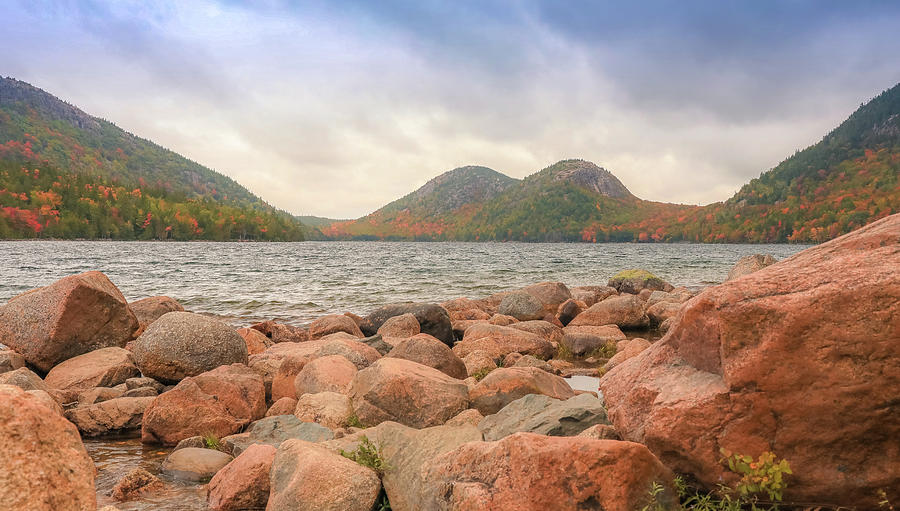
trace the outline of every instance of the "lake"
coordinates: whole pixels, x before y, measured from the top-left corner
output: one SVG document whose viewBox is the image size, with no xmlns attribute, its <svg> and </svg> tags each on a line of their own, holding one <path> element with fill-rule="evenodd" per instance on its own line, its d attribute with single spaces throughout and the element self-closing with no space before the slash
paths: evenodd
<svg viewBox="0 0 900 511">
<path fill-rule="evenodd" d="M 328 313 L 354 312 L 362 315 L 383 304 L 401 301 L 423 301 L 438 302 L 462 296 L 476 298 L 542 281 L 561 281 L 570 286 L 603 284 L 620 269 L 645 268 L 674 284 L 697 288 L 721 282 L 739 257 L 755 253 L 768 253 L 781 260 L 807 247 L 802 245 L 658 244 L 583 244 L 356 242 L 250 243 L 57 241 L 1 241 L 0 246 L 0 304 L 23 291 L 48 284 L 64 276 L 92 270 L 104 271 L 130 301 L 153 295 L 168 295 L 180 301 L 188 310 L 224 316 L 237 325 L 271 318 L 297 325 Z"/>
</svg>

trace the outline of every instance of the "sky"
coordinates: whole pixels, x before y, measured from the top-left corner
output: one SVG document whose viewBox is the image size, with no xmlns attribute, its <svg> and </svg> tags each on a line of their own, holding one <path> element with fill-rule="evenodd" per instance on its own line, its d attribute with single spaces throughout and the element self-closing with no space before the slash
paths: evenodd
<svg viewBox="0 0 900 511">
<path fill-rule="evenodd" d="M 0 74 L 27 81 L 93 114 L 232 177 L 271 204 L 292 213 L 344 218 L 360 217 L 413 190 L 441 172 L 476 163 L 520 179 L 564 158 L 585 158 L 611 171 L 639 198 L 701 205 L 726 199 L 750 179 L 824 136 L 862 103 L 900 81 L 900 2 L 837 2 L 825 0 L 596 2 L 559 0 L 334 1 L 95 1 L 0 0 Z"/>
</svg>

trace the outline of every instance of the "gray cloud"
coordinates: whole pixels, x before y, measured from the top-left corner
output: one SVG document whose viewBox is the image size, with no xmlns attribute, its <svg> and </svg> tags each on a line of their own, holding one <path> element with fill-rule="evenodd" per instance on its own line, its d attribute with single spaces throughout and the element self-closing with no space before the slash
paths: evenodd
<svg viewBox="0 0 900 511">
<path fill-rule="evenodd" d="M 582 157 L 607 167 L 638 195 L 651 200 L 702 203 L 725 199 L 746 181 L 824 135 L 861 102 L 900 80 L 896 64 L 900 38 L 896 33 L 900 10 L 891 3 L 866 3 L 859 6 L 813 2 L 731 4 L 658 2 L 638 8 L 622 3 L 595 7 L 563 2 L 344 2 L 247 4 L 207 1 L 165 3 L 43 2 L 0 7 L 0 42 L 8 49 L 0 61 L 2 72 L 31 82 L 85 109 L 235 178 L 274 205 L 293 212 L 345 218 L 366 214 L 455 166 L 478 163 L 520 178 L 562 158 Z"/>
</svg>

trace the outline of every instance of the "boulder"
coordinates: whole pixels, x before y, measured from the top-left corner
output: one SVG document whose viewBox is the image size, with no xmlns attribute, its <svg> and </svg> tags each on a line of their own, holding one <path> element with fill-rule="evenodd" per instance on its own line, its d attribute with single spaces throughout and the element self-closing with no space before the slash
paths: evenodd
<svg viewBox="0 0 900 511">
<path fill-rule="evenodd" d="M 519 291 L 508 294 L 504 297 L 498 309 L 499 314 L 510 316 L 520 321 L 535 320 L 541 320 L 545 315 L 544 306 L 540 300 L 534 296 L 524 291 Z"/>
<path fill-rule="evenodd" d="M 647 308 L 647 315 L 650 321 L 650 327 L 657 327 L 666 320 L 674 317 L 682 307 L 681 303 L 669 301 L 662 301 Z"/>
<path fill-rule="evenodd" d="M 474 376 L 478 374 L 485 374 L 497 368 L 498 366 L 493 357 L 488 352 L 477 350 L 469 353 L 463 360 L 466 367 L 467 376 Z"/>
<path fill-rule="evenodd" d="M 190 447 L 175 450 L 165 459 L 160 468 L 162 473 L 179 480 L 192 481 L 207 481 L 234 459 L 232 456 L 214 449 L 198 448 Z"/>
<path fill-rule="evenodd" d="M 137 319 L 142 330 L 168 312 L 184 312 L 183 306 L 174 299 L 167 296 L 154 296 L 132 302 L 128 306 Z"/>
<path fill-rule="evenodd" d="M 127 501 L 137 499 L 147 494 L 164 489 L 165 485 L 160 479 L 142 468 L 134 468 L 123 476 L 115 485 L 111 492 L 111 496 L 118 501 Z"/>
<path fill-rule="evenodd" d="M 557 318 L 563 326 L 567 325 L 579 314 L 587 307 L 585 303 L 577 301 L 573 299 L 569 299 L 560 305 L 557 311 Z"/>
<path fill-rule="evenodd" d="M 645 270 L 636 269 L 624 270 L 618 273 L 608 281 L 608 286 L 614 288 L 620 293 L 638 294 L 643 290 L 659 290 L 668 292 L 674 290 L 673 286 L 662 279 Z"/>
<path fill-rule="evenodd" d="M 593 439 L 581 437 L 551 437 L 529 433 L 517 433 L 496 442 L 470 442 L 436 458 L 424 468 L 424 484 L 428 489 L 417 504 L 419 509 L 435 510 L 494 509 L 579 511 L 589 509 L 612 511 L 635 511 L 648 503 L 648 491 L 653 483 L 661 483 L 664 491 L 656 496 L 663 509 L 679 509 L 678 500 L 672 486 L 672 473 L 644 446 L 636 443 Z"/>
<path fill-rule="evenodd" d="M 44 372 L 63 361 L 76 356 L 105 347 L 124 347 L 133 337 L 138 328 L 138 321 L 127 305 L 125 298 L 106 276 L 99 272 L 89 272 L 64 278 L 46 287 L 35 289 L 14 297 L 6 304 L 0 307 L 0 338 L 4 344 L 23 356 L 29 364 Z"/>
<path fill-rule="evenodd" d="M 563 329 L 564 334 L 561 343 L 570 353 L 577 356 L 581 356 L 589 354 L 626 338 L 625 334 L 615 325 L 606 325 L 602 326 L 568 326 Z"/>
<path fill-rule="evenodd" d="M 266 413 L 267 418 L 268 416 L 288 415 L 294 413 L 298 400 L 290 397 L 282 397 L 276 401 L 271 405 Z"/>
<path fill-rule="evenodd" d="M 413 427 L 420 428 L 442 424 L 455 415 L 468 407 L 468 389 L 465 383 L 438 370 L 409 360 L 385 357 L 377 361 L 369 367 L 358 372 L 351 385 L 350 394 L 356 415 L 363 424 L 374 425 L 386 421 L 394 421 Z"/>
<path fill-rule="evenodd" d="M 0 374 L 0 385 L 13 385 L 27 391 L 34 390 L 39 390 L 46 391 L 48 388 L 39 376 L 27 368 L 23 367 L 18 369 Z"/>
<path fill-rule="evenodd" d="M 272 343 L 295 342 L 304 342 L 309 340 L 309 332 L 301 328 L 279 323 L 270 320 L 264 322 L 252 325 L 250 328 L 257 330 L 264 334 Z"/>
<path fill-rule="evenodd" d="M 362 369 L 368 366 L 380 358 L 381 354 L 374 348 L 356 339 L 322 339 L 323 345 L 319 349 L 314 352 L 314 356 L 320 357 L 332 355 L 338 355 L 342 356 L 354 364 L 358 369 Z"/>
<path fill-rule="evenodd" d="M 426 333 L 440 340 L 451 347 L 455 340 L 452 329 L 450 318 L 446 310 L 435 304 L 402 303 L 384 306 L 374 311 L 366 317 L 360 327 L 364 335 L 374 335 L 385 322 L 392 317 L 398 316 L 409 313 L 414 315 L 419 323 L 421 333 Z"/>
<path fill-rule="evenodd" d="M 552 343 L 561 341 L 563 335 L 563 331 L 561 327 L 544 320 L 533 320 L 531 321 L 522 321 L 509 325 L 510 328 L 532 333 Z"/>
<path fill-rule="evenodd" d="M 609 359 L 603 367 L 604 371 L 608 371 L 625 361 L 636 356 L 651 345 L 650 341 L 640 338 L 636 338 L 629 340 L 620 342 L 617 347 L 617 351 L 614 356 Z"/>
<path fill-rule="evenodd" d="M 445 426 L 462 426 L 466 425 L 477 426 L 484 417 L 478 410 L 469 408 L 465 410 L 449 420 L 445 424 Z"/>
<path fill-rule="evenodd" d="M 776 263 L 775 259 L 772 255 L 753 254 L 741 258 L 729 272 L 726 281 L 730 281 L 759 270 Z"/>
<path fill-rule="evenodd" d="M 388 338 L 409 338 L 422 332 L 418 321 L 413 314 L 407 313 L 401 315 L 392 317 L 388 319 L 378 328 L 377 333 Z"/>
<path fill-rule="evenodd" d="M 307 393 L 301 396 L 292 412 L 298 419 L 304 422 L 314 422 L 333 430 L 339 429 L 347 426 L 349 419 L 355 414 L 350 398 L 345 394 L 334 392 Z"/>
<path fill-rule="evenodd" d="M 270 396 L 272 400 L 279 400 L 285 397 L 295 399 L 297 398 L 296 389 L 296 378 L 308 362 L 316 356 L 308 354 L 304 355 L 296 354 L 298 355 L 290 355 L 280 360 L 276 371 L 272 378 Z M 251 363 L 257 372 L 259 366 L 255 360 Z"/>
<path fill-rule="evenodd" d="M 347 393 L 350 384 L 357 372 L 356 366 L 341 355 L 330 355 L 316 358 L 305 364 L 295 379 L 295 394 L 299 400 L 306 393 L 332 392 Z"/>
<path fill-rule="evenodd" d="M 896 420 L 896 400 L 900 392 L 900 269 L 900 215 L 893 215 L 758 271 L 705 290 L 684 305 L 667 335 L 637 356 L 613 368 L 600 381 L 612 421 L 623 438 L 644 443 L 672 470 L 692 475 L 708 486 L 735 478 L 720 462 L 720 448 L 755 458 L 767 450 L 788 461 L 793 471 L 785 496 L 785 500 L 827 502 L 831 505 L 877 509 L 877 491 L 884 488 L 890 501 L 900 502 L 900 421 Z"/>
<path fill-rule="evenodd" d="M 618 292 L 615 288 L 607 286 L 582 286 L 582 287 L 571 288 L 573 299 L 583 303 L 588 307 L 607 298 L 608 297 L 617 295 Z"/>
<path fill-rule="evenodd" d="M 143 387 L 141 388 L 133 389 L 125 391 L 122 397 L 155 397 L 159 394 L 156 389 L 152 387 Z"/>
<path fill-rule="evenodd" d="M 517 432 L 529 432 L 552 436 L 573 436 L 596 424 L 609 424 L 602 400 L 590 394 L 577 395 L 563 401 L 539 394 L 529 394 L 508 404 L 496 413 L 485 417 L 478 425 L 486 441 L 495 441 Z"/>
<path fill-rule="evenodd" d="M 573 391 L 563 378 L 533 367 L 514 367 L 512 368 L 501 368 L 493 371 L 480 381 L 469 394 L 472 406 L 484 415 L 496 413 L 508 404 L 528 394 L 541 394 L 558 399 L 569 399 L 575 395 Z"/>
<path fill-rule="evenodd" d="M 534 367 L 551 373 L 555 373 L 555 371 L 550 364 L 546 361 L 538 359 L 530 355 L 521 356 L 510 366 L 506 367 Z"/>
<path fill-rule="evenodd" d="M 27 390 L 26 392 L 39 400 L 40 402 L 59 415 L 64 417 L 64 412 L 63 408 L 58 401 L 47 392 L 40 390 Z"/>
<path fill-rule="evenodd" d="M 510 327 L 486 324 L 480 324 L 470 327 L 466 332 L 464 338 L 453 347 L 454 353 L 459 357 L 464 359 L 468 354 L 474 351 L 484 351 L 495 360 L 499 360 L 509 353 L 516 352 L 523 354 L 529 354 L 539 358 L 548 359 L 555 353 L 553 346 L 549 341 L 535 334 Z"/>
<path fill-rule="evenodd" d="M 220 438 L 239 431 L 253 420 L 263 417 L 266 411 L 265 393 L 262 378 L 246 366 L 235 364 L 230 366 L 223 366 L 194 377 L 186 378 L 173 389 L 161 394 L 153 400 L 145 412 L 142 427 L 142 442 L 147 443 L 161 443 L 165 445 L 174 445 L 183 439 L 198 435 L 212 434 Z"/>
<path fill-rule="evenodd" d="M 595 304 L 587 309 L 577 316 L 569 323 L 569 327 L 574 326 L 600 326 L 613 324 L 623 329 L 640 329 L 649 327 L 649 318 L 645 311 L 645 302 L 635 295 L 624 294 L 619 296 L 613 296 Z"/>
<path fill-rule="evenodd" d="M 437 339 L 427 334 L 419 334 L 401 341 L 385 356 L 410 360 L 436 369 L 454 378 L 465 379 L 467 375 L 465 363 L 446 345 Z"/>
<path fill-rule="evenodd" d="M 577 436 L 601 440 L 621 440 L 621 438 L 613 426 L 608 424 L 597 424 L 580 432 Z"/>
<path fill-rule="evenodd" d="M 319 339 L 335 333 L 342 332 L 349 334 L 354 337 L 359 338 L 364 337 L 358 325 L 350 317 L 343 315 L 335 315 L 333 314 L 318 318 L 310 324 L 309 330 L 310 338 L 313 340 Z"/>
<path fill-rule="evenodd" d="M 0 501 L 4 509 L 45 511 L 68 510 L 90 511 L 96 509 L 95 476 L 94 464 L 86 451 L 76 427 L 60 415 L 53 413 L 36 397 L 15 386 L 0 385 L 0 452 L 4 453 L 0 459 Z"/>
<path fill-rule="evenodd" d="M 545 314 L 555 314 L 561 304 L 572 298 L 571 292 L 566 285 L 560 282 L 541 282 L 526 287 L 521 290 L 535 297 L 542 303 Z"/>
<path fill-rule="evenodd" d="M 248 427 L 246 432 L 225 437 L 221 440 L 230 444 L 233 455 L 239 455 L 253 444 L 263 444 L 277 447 L 287 440 L 296 439 L 314 443 L 333 439 L 333 433 L 327 428 L 319 424 L 303 421 L 293 415 L 265 417 L 255 422 Z"/>
<path fill-rule="evenodd" d="M 248 355 L 253 355 L 262 353 L 274 343 L 261 332 L 252 328 L 240 328 L 236 331 L 244 341 L 247 348 Z"/>
<path fill-rule="evenodd" d="M 270 511 L 295 511 L 299 510 L 336 511 L 371 511 L 381 490 L 381 483 L 377 474 L 372 470 L 321 446 L 300 440 L 288 440 L 279 447 L 275 455 L 270 472 L 270 492 L 266 509 Z"/>
<path fill-rule="evenodd" d="M 97 350 L 71 358 L 52 368 L 44 379 L 45 385 L 49 388 L 61 390 L 82 390 L 97 387 L 112 387 L 125 382 L 129 378 L 140 376 L 140 372 L 134 362 L 132 354 L 126 349 L 115 347 L 110 347 Z"/>
<path fill-rule="evenodd" d="M 162 392 L 166 386 L 150 377 L 135 377 L 126 379 L 125 383 L 127 390 L 129 390 L 147 387 L 151 387 L 158 392 Z"/>
<path fill-rule="evenodd" d="M 265 509 L 270 491 L 269 475 L 276 451 L 275 447 L 268 445 L 251 445 L 246 450 L 216 473 L 210 481 L 208 495 L 208 506 L 211 511 L 239 511 L 251 509 Z"/>
<path fill-rule="evenodd" d="M 66 418 L 72 422 L 84 436 L 90 437 L 113 433 L 118 433 L 140 429 L 145 410 L 156 397 L 120 397 L 84 406 L 79 406 L 65 412 Z"/>
<path fill-rule="evenodd" d="M 79 393 L 77 397 L 77 406 L 87 406 L 124 396 L 124 392 L 117 388 L 100 387 L 96 387 Z"/>
<path fill-rule="evenodd" d="M 195 376 L 218 367 L 235 363 L 248 364 L 248 356 L 246 344 L 233 328 L 222 322 L 206 316 L 185 312 L 171 312 L 164 315 L 150 325 L 134 343 L 133 350 L 135 360 L 143 375 L 167 383 L 175 383 L 189 376 Z"/>
<path fill-rule="evenodd" d="M 519 321 L 512 316 L 500 314 L 494 314 L 488 321 L 489 324 L 501 326 L 508 326 Z"/>
<path fill-rule="evenodd" d="M 4 373 L 25 367 L 26 361 L 21 355 L 11 350 L 5 349 L 0 349 L 0 373 Z"/>
</svg>

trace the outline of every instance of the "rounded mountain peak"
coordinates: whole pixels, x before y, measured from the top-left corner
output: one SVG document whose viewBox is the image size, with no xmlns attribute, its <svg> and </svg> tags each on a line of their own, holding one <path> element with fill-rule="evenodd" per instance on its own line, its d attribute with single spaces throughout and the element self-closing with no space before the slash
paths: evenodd
<svg viewBox="0 0 900 511">
<path fill-rule="evenodd" d="M 548 173 L 554 181 L 564 181 L 606 196 L 616 198 L 632 197 L 631 192 L 610 172 L 589 161 L 577 159 L 561 161 L 542 171 Z"/>
</svg>

